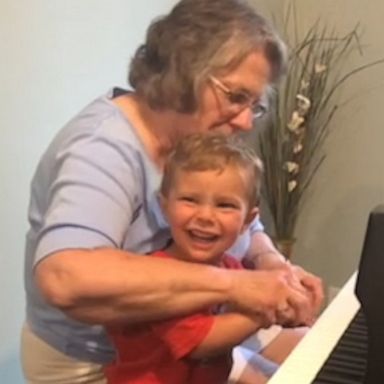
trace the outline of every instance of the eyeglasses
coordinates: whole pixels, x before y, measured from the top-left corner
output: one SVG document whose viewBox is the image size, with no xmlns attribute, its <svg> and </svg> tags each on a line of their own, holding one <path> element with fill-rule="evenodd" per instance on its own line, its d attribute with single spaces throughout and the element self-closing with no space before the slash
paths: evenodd
<svg viewBox="0 0 384 384">
<path fill-rule="evenodd" d="M 239 113 L 246 108 L 250 108 L 253 114 L 254 119 L 258 119 L 265 115 L 268 109 L 266 104 L 259 101 L 261 100 L 253 100 L 250 95 L 244 92 L 238 91 L 232 91 L 224 84 L 220 80 L 212 75 L 209 77 L 213 84 L 223 92 L 231 105 L 238 110 L 235 110 Z"/>
</svg>

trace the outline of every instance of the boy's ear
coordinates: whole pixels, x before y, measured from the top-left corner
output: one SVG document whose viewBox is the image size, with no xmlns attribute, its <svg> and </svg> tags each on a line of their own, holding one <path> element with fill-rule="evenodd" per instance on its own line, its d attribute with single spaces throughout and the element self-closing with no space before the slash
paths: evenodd
<svg viewBox="0 0 384 384">
<path fill-rule="evenodd" d="M 257 207 L 253 207 L 248 213 L 244 221 L 244 224 L 242 229 L 242 233 L 246 230 L 253 221 L 259 214 L 259 208 Z"/>
</svg>

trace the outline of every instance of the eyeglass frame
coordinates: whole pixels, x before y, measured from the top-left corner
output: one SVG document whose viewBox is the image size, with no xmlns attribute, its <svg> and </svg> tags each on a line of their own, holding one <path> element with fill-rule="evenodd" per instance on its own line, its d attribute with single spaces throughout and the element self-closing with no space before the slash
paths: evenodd
<svg viewBox="0 0 384 384">
<path fill-rule="evenodd" d="M 233 91 L 221 81 L 213 75 L 210 75 L 209 78 L 212 82 L 215 85 L 222 91 L 231 105 L 238 105 L 239 109 L 238 113 L 242 112 L 244 109 L 249 108 L 251 109 L 253 115 L 253 119 L 258 119 L 264 116 L 268 111 L 268 107 L 266 103 L 262 103 L 259 99 L 253 101 L 251 96 L 245 92 L 239 91 Z M 236 98 L 240 96 L 244 98 L 244 102 L 236 101 Z"/>
</svg>

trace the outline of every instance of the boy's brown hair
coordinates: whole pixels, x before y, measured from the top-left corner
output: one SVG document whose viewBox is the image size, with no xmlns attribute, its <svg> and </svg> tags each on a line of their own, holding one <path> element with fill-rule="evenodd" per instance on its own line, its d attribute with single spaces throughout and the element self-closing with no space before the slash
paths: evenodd
<svg viewBox="0 0 384 384">
<path fill-rule="evenodd" d="M 262 171 L 262 162 L 258 157 L 241 139 L 234 137 L 230 137 L 220 134 L 197 133 L 189 136 L 179 141 L 172 153 L 169 155 L 165 165 L 164 173 L 160 189 L 162 195 L 167 196 L 172 185 L 177 170 L 190 171 L 201 171 L 216 170 L 220 172 L 224 171 L 226 167 L 230 166 L 236 168 L 240 171 L 245 171 L 248 177 L 247 190 L 249 207 L 253 207 L 258 206 L 259 202 Z"/>
</svg>

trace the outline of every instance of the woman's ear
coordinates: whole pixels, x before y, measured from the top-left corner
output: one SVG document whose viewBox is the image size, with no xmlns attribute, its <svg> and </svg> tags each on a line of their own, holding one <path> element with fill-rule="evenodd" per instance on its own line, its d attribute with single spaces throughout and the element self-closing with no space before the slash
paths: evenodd
<svg viewBox="0 0 384 384">
<path fill-rule="evenodd" d="M 253 221 L 259 214 L 259 208 L 257 207 L 253 207 L 247 214 L 245 218 L 242 230 L 242 233 L 246 230 Z"/>
</svg>

